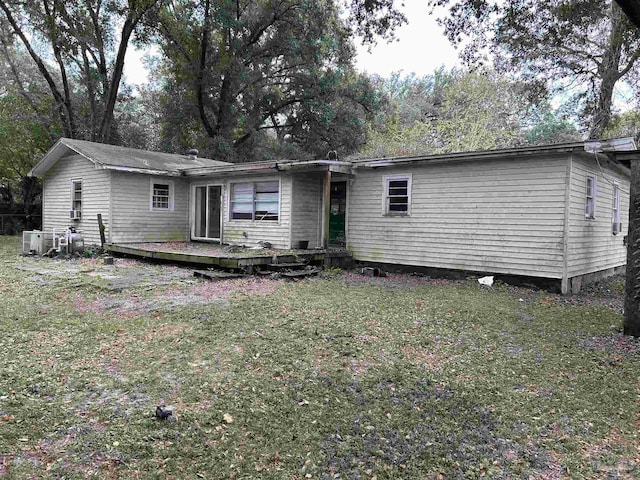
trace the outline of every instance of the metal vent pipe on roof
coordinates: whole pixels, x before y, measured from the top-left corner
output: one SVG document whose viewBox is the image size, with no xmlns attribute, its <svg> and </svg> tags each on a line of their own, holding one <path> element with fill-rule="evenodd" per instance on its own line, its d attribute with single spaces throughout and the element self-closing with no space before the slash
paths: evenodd
<svg viewBox="0 0 640 480">
<path fill-rule="evenodd" d="M 197 149 L 193 148 L 192 148 L 187 151 L 187 155 L 193 160 L 197 159 L 199 152 Z"/>
</svg>

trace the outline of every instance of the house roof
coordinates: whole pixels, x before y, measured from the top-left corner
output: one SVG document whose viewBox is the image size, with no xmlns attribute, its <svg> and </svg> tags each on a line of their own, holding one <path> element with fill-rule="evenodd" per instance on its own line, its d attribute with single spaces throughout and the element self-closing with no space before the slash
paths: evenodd
<svg viewBox="0 0 640 480">
<path fill-rule="evenodd" d="M 77 153 L 95 164 L 96 168 L 126 171 L 160 175 L 168 175 L 179 176 L 181 169 L 190 168 L 215 167 L 232 165 L 226 162 L 191 156 L 148 151 L 131 148 L 65 138 L 61 138 L 45 155 L 39 163 L 29 172 L 29 176 L 42 176 L 61 158 L 71 153 Z"/>
<path fill-rule="evenodd" d="M 408 156 L 355 159 L 348 161 L 324 160 L 300 161 L 273 161 L 246 163 L 231 163 L 190 156 L 148 151 L 78 140 L 63 138 L 56 143 L 36 166 L 29 172 L 29 176 L 42 176 L 62 157 L 72 152 L 79 154 L 94 163 L 97 168 L 143 173 L 155 175 L 184 176 L 236 175 L 257 174 L 281 171 L 330 171 L 344 173 L 352 173 L 354 168 L 380 168 L 416 164 L 446 163 L 460 161 L 478 161 L 520 156 L 538 156 L 546 154 L 576 153 L 581 154 L 602 154 L 601 158 L 606 159 L 619 166 L 628 168 L 631 159 L 640 159 L 640 153 L 633 138 L 628 138 L 522 147 L 505 149 Z"/>
<path fill-rule="evenodd" d="M 637 147 L 633 138 L 621 138 L 607 140 L 576 142 L 502 149 L 460 152 L 422 155 L 355 159 L 351 161 L 356 167 L 372 168 L 387 167 L 398 165 L 417 163 L 440 163 L 456 161 L 477 160 L 487 160 L 508 157 L 548 154 L 577 153 L 601 153 L 613 158 L 622 152 L 627 154 L 638 153 Z"/>
</svg>

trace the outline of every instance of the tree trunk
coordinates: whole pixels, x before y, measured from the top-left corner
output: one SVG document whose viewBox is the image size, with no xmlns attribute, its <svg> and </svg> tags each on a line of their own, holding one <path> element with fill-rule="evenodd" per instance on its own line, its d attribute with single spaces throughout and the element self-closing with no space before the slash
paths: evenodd
<svg viewBox="0 0 640 480">
<path fill-rule="evenodd" d="M 64 106 L 66 110 L 71 133 L 70 137 L 75 139 L 77 130 L 75 120 L 75 113 L 73 107 L 72 98 L 66 68 L 63 59 L 63 54 L 58 43 L 58 36 L 59 32 L 52 27 L 48 32 L 52 48 L 58 65 L 64 93 Z M 43 4 L 46 14 L 51 20 L 52 25 L 55 25 L 56 12 L 64 9 L 57 0 L 53 1 L 53 11 L 50 10 L 46 1 Z"/>
<path fill-rule="evenodd" d="M 630 199 L 629 222 L 627 246 L 626 287 L 624 330 L 625 335 L 640 336 L 640 160 L 631 160 Z"/>
<path fill-rule="evenodd" d="M 125 57 L 129 41 L 137 22 L 136 18 L 128 17 L 125 21 L 122 30 L 121 38 L 110 84 L 107 96 L 107 100 L 100 127 L 98 138 L 100 142 L 108 143 L 110 139 L 112 131 L 112 127 L 114 116 L 113 114 L 121 80 L 124 66 Z"/>
<path fill-rule="evenodd" d="M 612 72 L 607 72 L 603 78 L 600 89 L 598 101 L 593 117 L 589 133 L 589 139 L 601 139 L 605 130 L 608 126 L 611 120 L 611 109 L 615 83 L 616 83 L 619 78 L 617 74 L 618 72 L 616 67 L 615 74 Z"/>
<path fill-rule="evenodd" d="M 594 111 L 589 134 L 590 139 L 601 139 L 604 131 L 610 123 L 612 101 L 615 85 L 621 76 L 620 70 L 620 65 L 624 40 L 624 33 L 625 29 L 623 13 L 619 6 L 614 2 L 612 2 L 610 13 L 611 29 L 607 42 L 605 51 L 603 53 L 601 62 L 598 66 L 598 72 L 601 82 L 596 106 Z"/>
<path fill-rule="evenodd" d="M 204 73 L 206 69 L 207 54 L 209 46 L 210 20 L 210 1 L 206 0 L 205 3 L 204 22 L 200 46 L 200 52 L 199 63 L 197 72 L 196 87 L 196 92 L 198 109 L 201 121 L 209 137 L 214 137 L 215 135 L 214 128 L 209 120 L 206 110 L 204 94 Z"/>
</svg>

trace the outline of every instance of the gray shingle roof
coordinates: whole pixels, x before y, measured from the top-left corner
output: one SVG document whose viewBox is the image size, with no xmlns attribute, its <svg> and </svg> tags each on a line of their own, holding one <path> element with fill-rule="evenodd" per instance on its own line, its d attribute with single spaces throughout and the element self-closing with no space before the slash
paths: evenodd
<svg viewBox="0 0 640 480">
<path fill-rule="evenodd" d="M 80 154 L 100 167 L 108 169 L 130 169 L 138 171 L 160 174 L 175 174 L 184 169 L 194 168 L 224 166 L 231 165 L 227 162 L 219 161 L 199 157 L 195 158 L 185 155 L 156 152 L 73 139 L 61 138 L 32 170 L 30 174 L 36 176 L 41 176 L 61 158 L 67 155 L 72 151 Z"/>
<path fill-rule="evenodd" d="M 68 139 L 64 138 L 61 142 L 81 154 L 90 158 L 95 161 L 104 165 L 127 167 L 145 169 L 153 169 L 175 171 L 185 168 L 191 168 L 203 166 L 222 166 L 230 163 L 203 158 L 192 159 L 187 154 L 183 155 L 149 151 L 79 140 Z"/>
</svg>

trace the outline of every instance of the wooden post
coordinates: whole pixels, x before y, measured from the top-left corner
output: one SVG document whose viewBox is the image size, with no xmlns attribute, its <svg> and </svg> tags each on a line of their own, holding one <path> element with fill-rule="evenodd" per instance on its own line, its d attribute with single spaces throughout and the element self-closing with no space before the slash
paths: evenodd
<svg viewBox="0 0 640 480">
<path fill-rule="evenodd" d="M 626 335 L 640 336 L 640 160 L 631 159 L 630 164 L 631 173 L 630 182 L 629 218 L 627 246 L 626 285 L 624 329 Z"/>
<path fill-rule="evenodd" d="M 324 177 L 323 202 L 322 241 L 323 248 L 328 248 L 329 244 L 329 233 L 330 211 L 331 182 L 331 172 L 328 168 Z"/>
<path fill-rule="evenodd" d="M 98 223 L 101 242 L 101 247 L 104 248 L 104 244 L 106 243 L 105 234 L 105 227 L 102 220 L 102 216 L 101 214 L 97 214 Z"/>
</svg>

